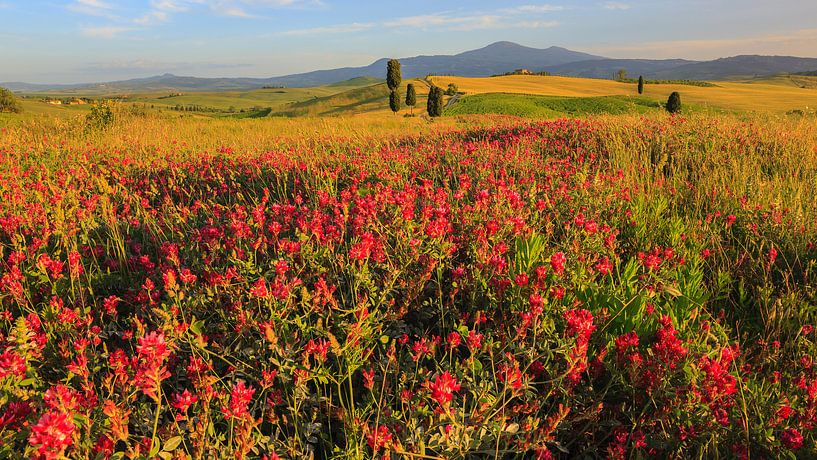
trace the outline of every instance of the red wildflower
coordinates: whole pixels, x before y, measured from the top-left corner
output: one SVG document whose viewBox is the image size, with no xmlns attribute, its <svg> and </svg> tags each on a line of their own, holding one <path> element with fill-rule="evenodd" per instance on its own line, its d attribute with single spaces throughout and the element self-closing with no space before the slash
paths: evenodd
<svg viewBox="0 0 817 460">
<path fill-rule="evenodd" d="M 550 261 L 551 267 L 553 271 L 556 275 L 560 275 L 564 273 L 565 266 L 567 259 L 564 253 L 560 252 L 557 252 L 551 255 Z"/>
<path fill-rule="evenodd" d="M 431 397 L 441 406 L 446 407 L 452 401 L 454 393 L 460 390 L 461 386 L 453 376 L 446 370 L 444 373 L 436 377 L 433 382 L 427 381 L 425 384 L 427 388 L 431 391 Z"/>
<path fill-rule="evenodd" d="M 221 409 L 226 418 L 244 418 L 249 416 L 248 407 L 253 395 L 256 392 L 254 388 L 246 386 L 244 381 L 238 381 L 233 387 L 231 391 L 229 405 Z"/>
<path fill-rule="evenodd" d="M 788 448 L 794 450 L 799 449 L 803 446 L 804 438 L 800 432 L 800 431 L 795 428 L 789 428 L 781 433 L 781 440 L 784 445 Z"/>
<path fill-rule="evenodd" d="M 64 450 L 73 443 L 72 437 L 75 427 L 70 416 L 64 413 L 55 411 L 51 411 L 45 413 L 32 428 L 29 438 L 29 442 L 32 446 L 36 446 L 38 454 L 48 460 L 55 459 L 62 457 Z"/>
</svg>

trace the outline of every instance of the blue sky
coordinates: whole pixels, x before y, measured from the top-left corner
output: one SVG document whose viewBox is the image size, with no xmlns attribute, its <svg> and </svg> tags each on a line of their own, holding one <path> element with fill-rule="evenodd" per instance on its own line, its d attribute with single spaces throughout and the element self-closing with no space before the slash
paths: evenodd
<svg viewBox="0 0 817 460">
<path fill-rule="evenodd" d="M 817 0 L 670 0 L 642 1 L 638 0 L 539 2 L 532 0 L 485 1 L 415 0 L 403 1 L 291 0 L 0 0 L 0 81 L 59 82 L 88 82 L 147 76 L 165 72 L 199 76 L 273 76 L 325 68 L 365 65 L 380 57 L 402 57 L 423 54 L 450 54 L 481 47 L 495 41 L 508 40 L 535 47 L 556 45 L 612 57 L 708 59 L 739 54 L 778 54 L 817 57 Z"/>
</svg>

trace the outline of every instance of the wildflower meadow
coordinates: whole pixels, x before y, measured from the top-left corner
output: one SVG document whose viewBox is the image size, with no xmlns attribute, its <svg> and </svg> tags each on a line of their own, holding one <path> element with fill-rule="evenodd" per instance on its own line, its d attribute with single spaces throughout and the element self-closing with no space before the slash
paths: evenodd
<svg viewBox="0 0 817 460">
<path fill-rule="evenodd" d="M 389 129 L 367 132 L 324 124 L 296 133 L 292 124 L 273 134 L 255 121 L 221 122 L 219 137 L 184 119 L 151 132 L 151 120 L 123 117 L 107 132 L 89 132 L 42 120 L 0 130 L 0 458 L 177 459 L 284 459 L 817 458 L 817 289 L 817 125 L 805 119 L 659 114 L 553 121 L 486 118 L 479 122 L 437 121 L 413 133 Z"/>
</svg>

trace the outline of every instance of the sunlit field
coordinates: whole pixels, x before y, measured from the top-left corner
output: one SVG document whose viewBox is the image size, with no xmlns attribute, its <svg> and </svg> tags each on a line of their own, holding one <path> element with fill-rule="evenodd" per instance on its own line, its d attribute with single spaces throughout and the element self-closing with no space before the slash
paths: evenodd
<svg viewBox="0 0 817 460">
<path fill-rule="evenodd" d="M 718 81 L 709 86 L 670 84 L 646 84 L 643 97 L 664 103 L 671 92 L 676 91 L 683 93 L 685 101 L 704 108 L 738 111 L 749 111 L 782 113 L 793 110 L 809 110 L 813 113 L 817 105 L 817 91 L 813 88 L 817 82 L 817 77 L 783 77 L 743 81 Z M 636 85 L 612 80 L 549 76 L 511 75 L 507 76 L 475 78 L 439 76 L 430 78 L 434 83 L 444 88 L 451 83 L 456 84 L 459 90 L 467 94 L 498 93 L 514 93 L 535 95 L 581 97 L 616 96 L 637 96 Z"/>
<path fill-rule="evenodd" d="M 817 124 L 813 117 L 680 115 L 604 116 L 578 120 L 531 121 L 493 116 L 426 118 L 377 115 L 355 117 L 241 120 L 183 117 L 121 108 L 111 126 L 93 130 L 82 117 L 36 117 L 4 123 L 0 138 L 0 458 L 201 458 L 328 459 L 569 458 L 581 456 L 620 458 L 812 458 L 817 455 L 817 296 Z"/>
</svg>

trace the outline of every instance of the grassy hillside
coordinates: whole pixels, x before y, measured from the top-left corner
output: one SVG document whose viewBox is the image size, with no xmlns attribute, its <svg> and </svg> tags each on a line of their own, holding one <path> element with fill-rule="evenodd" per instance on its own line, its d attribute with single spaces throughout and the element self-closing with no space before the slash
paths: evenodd
<svg viewBox="0 0 817 460">
<path fill-rule="evenodd" d="M 467 96 L 445 110 L 445 115 L 488 114 L 497 114 L 533 118 L 549 118 L 563 116 L 579 116 L 601 114 L 632 114 L 645 113 L 659 109 L 661 104 L 651 99 L 625 96 L 575 97 L 547 96 L 501 93 L 488 93 Z"/>
<path fill-rule="evenodd" d="M 126 104 L 130 103 L 143 105 L 157 109 L 171 109 L 177 106 L 195 106 L 202 107 L 207 115 L 218 115 L 218 112 L 246 112 L 234 114 L 238 117 L 256 117 L 261 113 L 268 114 L 273 111 L 277 111 L 293 103 L 314 100 L 372 85 L 382 81 L 374 78 L 357 78 L 339 82 L 329 85 L 309 88 L 272 88 L 243 91 L 174 93 L 162 92 L 129 95 L 118 94 L 103 97 L 114 97 Z M 68 92 L 65 93 L 35 93 L 26 95 L 23 101 L 25 111 L 21 118 L 44 116 L 61 118 L 70 117 L 88 110 L 89 105 L 64 106 L 47 104 L 41 100 L 46 97 L 54 98 L 83 97 L 98 98 L 92 94 L 76 94 Z"/>
<path fill-rule="evenodd" d="M 685 103 L 730 110 L 785 112 L 791 110 L 817 107 L 817 90 L 774 81 L 724 82 L 719 81 L 716 87 L 703 87 L 667 84 L 646 86 L 644 96 L 663 103 L 672 91 L 680 92 Z M 566 77 L 513 75 L 509 76 L 482 78 L 450 77 L 432 77 L 433 83 L 444 88 L 450 83 L 456 84 L 460 91 L 468 95 L 486 93 L 511 93 L 552 96 L 577 97 L 612 96 L 636 95 L 636 85 L 607 80 Z"/>
<path fill-rule="evenodd" d="M 292 103 L 276 111 L 271 115 L 278 116 L 296 117 L 303 116 L 337 116 L 376 112 L 389 113 L 388 99 L 389 91 L 385 83 L 379 83 L 372 85 L 353 89 L 322 97 L 317 97 L 305 101 Z M 425 109 L 425 105 L 428 92 L 428 87 L 426 83 L 420 80 L 404 81 L 400 91 L 402 100 L 405 100 L 406 88 L 409 83 L 414 83 L 417 94 L 417 102 L 414 113 L 422 113 Z M 408 113 L 409 109 L 404 104 L 403 113 Z"/>
</svg>

